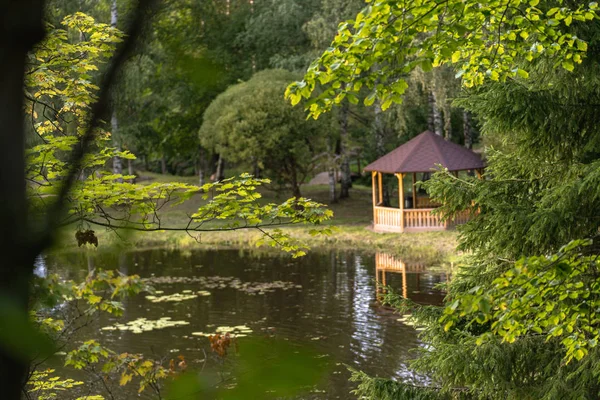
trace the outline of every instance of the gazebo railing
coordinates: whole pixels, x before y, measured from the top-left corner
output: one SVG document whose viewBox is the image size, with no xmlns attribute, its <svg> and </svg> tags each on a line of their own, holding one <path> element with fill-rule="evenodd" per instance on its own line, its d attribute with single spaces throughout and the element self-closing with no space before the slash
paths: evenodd
<svg viewBox="0 0 600 400">
<path fill-rule="evenodd" d="M 395 208 L 376 206 L 374 208 L 374 221 L 375 229 L 383 231 L 398 232 L 401 226 L 402 210 Z"/>
<path fill-rule="evenodd" d="M 442 222 L 439 216 L 432 213 L 435 208 L 421 208 L 417 209 L 404 209 L 404 226 L 405 230 L 416 229 L 425 229 L 429 230 L 434 229 L 445 229 L 448 225 L 444 222 Z"/>
<path fill-rule="evenodd" d="M 469 213 L 465 211 L 456 215 L 452 221 L 442 221 L 440 217 L 432 212 L 436 209 L 434 208 L 428 208 L 406 209 L 402 210 L 395 208 L 376 206 L 374 209 L 374 229 L 379 231 L 390 232 L 410 232 L 440 230 L 444 230 L 452 226 L 465 223 L 469 220 Z"/>
</svg>

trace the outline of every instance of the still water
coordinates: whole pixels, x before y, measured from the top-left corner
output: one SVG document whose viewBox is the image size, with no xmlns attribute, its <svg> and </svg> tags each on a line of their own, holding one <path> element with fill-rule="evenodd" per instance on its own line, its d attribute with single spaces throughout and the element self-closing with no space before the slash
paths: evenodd
<svg viewBox="0 0 600 400">
<path fill-rule="evenodd" d="M 79 332 L 79 339 L 96 338 L 104 345 L 118 352 L 140 353 L 156 358 L 184 356 L 190 368 L 216 368 L 217 362 L 206 337 L 192 335 L 193 332 L 213 333 L 219 327 L 247 326 L 252 332 L 248 336 L 272 337 L 312 349 L 331 366 L 321 384 L 298 398 L 350 399 L 353 386 L 348 380 L 349 374 L 344 364 L 360 369 L 371 375 L 418 380 L 407 368 L 407 360 L 413 356 L 411 350 L 419 346 L 416 330 L 398 321 L 399 315 L 377 303 L 376 280 L 381 281 L 418 302 L 436 304 L 441 302 L 444 295 L 433 287 L 448 278 L 444 272 L 433 272 L 426 266 L 405 264 L 386 255 L 348 251 L 315 251 L 297 260 L 276 251 L 227 250 L 205 250 L 189 251 L 157 249 L 109 254 L 74 253 L 45 259 L 45 272 L 57 273 L 64 278 L 82 281 L 91 269 L 117 269 L 125 274 L 137 274 L 150 280 L 160 295 L 195 293 L 202 290 L 203 295 L 177 302 L 151 302 L 144 293 L 127 299 L 123 316 L 118 318 L 103 316 Z M 140 319 L 155 320 L 166 317 L 190 324 L 149 331 L 107 330 L 101 328 Z M 120 390 L 122 398 L 138 398 L 137 385 L 131 384 Z M 57 372 L 67 376 L 66 371 L 56 362 Z"/>
</svg>

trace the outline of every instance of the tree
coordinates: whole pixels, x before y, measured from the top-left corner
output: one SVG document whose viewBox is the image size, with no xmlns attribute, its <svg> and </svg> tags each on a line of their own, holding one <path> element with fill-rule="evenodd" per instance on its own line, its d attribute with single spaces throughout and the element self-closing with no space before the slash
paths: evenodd
<svg viewBox="0 0 600 400">
<path fill-rule="evenodd" d="M 554 69 L 551 61 L 541 62 L 530 70 L 530 79 L 526 82 L 491 83 L 479 88 L 460 103 L 483 120 L 484 132 L 502 139 L 505 147 L 489 152 L 487 179 L 457 179 L 448 173 L 436 174 L 428 185 L 429 194 L 445 203 L 441 211 L 448 216 L 465 209 L 472 211 L 472 220 L 460 230 L 460 248 L 470 254 L 451 282 L 446 307 L 419 308 L 391 296 L 388 300 L 403 309 L 413 311 L 417 322 L 427 328 L 422 338 L 428 345 L 412 366 L 436 382 L 427 391 L 429 398 L 520 398 L 553 399 L 558 397 L 596 399 L 600 384 L 595 373 L 598 364 L 596 304 L 598 244 L 598 215 L 600 157 L 596 149 L 600 137 L 593 105 L 598 102 L 597 51 L 593 50 L 586 61 L 571 73 Z M 392 398 L 409 398 L 423 392 L 407 383 L 388 383 L 386 389 Z M 361 385 L 358 392 L 365 394 L 384 388 L 383 382 L 355 374 Z M 579 37 L 586 38 L 595 50 L 597 28 L 588 33 L 581 27 L 576 31 Z"/>
<path fill-rule="evenodd" d="M 331 0 L 322 2 L 320 10 L 314 14 L 312 18 L 303 26 L 310 39 L 313 47 L 313 51 L 321 51 L 329 45 L 340 21 L 347 19 L 356 14 L 365 4 L 361 1 L 346 1 Z M 342 102 L 339 111 L 339 135 L 337 149 L 339 153 L 339 161 L 341 173 L 341 182 L 340 199 L 349 197 L 349 190 L 352 184 L 350 165 L 350 155 L 348 150 L 350 146 L 349 130 L 350 106 L 349 102 Z M 335 185 L 335 174 L 330 168 L 329 173 L 331 182 Z M 335 201 L 335 187 L 333 187 L 333 196 Z"/>
<path fill-rule="evenodd" d="M 489 0 L 484 2 L 455 0 L 435 2 L 416 0 L 404 3 L 393 0 L 380 0 L 368 7 L 353 20 L 341 25 L 332 45 L 308 70 L 303 81 L 290 85 L 287 94 L 294 105 L 302 99 L 314 97 L 309 104 L 311 115 L 315 117 L 347 97 L 352 102 L 358 102 L 357 94 L 364 85 L 371 93 L 363 100 L 367 106 L 379 100 L 385 111 L 393 102 L 402 102 L 402 95 L 407 88 L 406 75 L 419 66 L 426 72 L 437 66 L 449 64 L 456 66 L 459 75 L 468 88 L 486 81 L 504 81 L 514 78 L 524 79 L 528 76 L 527 65 L 522 64 L 517 68 L 516 63 L 521 60 L 529 62 L 540 58 L 551 57 L 566 70 L 573 71 L 574 65 L 583 62 L 588 44 L 569 31 L 573 21 L 584 22 L 596 19 L 598 4 L 594 2 L 587 4 L 558 1 L 554 5 L 532 1 L 517 0 L 506 3 L 499 0 Z M 315 94 L 318 83 L 322 90 Z"/>
<path fill-rule="evenodd" d="M 426 186 L 431 196 L 444 204 L 440 211 L 447 218 L 459 211 L 470 210 L 472 218 L 460 231 L 459 249 L 469 252 L 449 286 L 445 307 L 419 307 L 391 293 L 385 300 L 405 312 L 412 311 L 414 322 L 424 328 L 421 338 L 425 343 L 411 367 L 433 380 L 426 386 L 371 377 L 355 371 L 352 378 L 359 382 L 356 394 L 363 398 L 410 399 L 516 399 L 597 398 L 599 393 L 597 334 L 598 240 L 599 134 L 595 112 L 598 96 L 597 4 L 563 1 L 541 3 L 536 0 L 502 3 L 498 1 L 467 2 L 376 1 L 353 21 L 341 26 L 334 43 L 308 71 L 304 80 L 289 87 L 288 94 L 294 103 L 308 97 L 311 114 L 316 117 L 346 97 L 357 101 L 356 93 L 366 86 L 370 92 L 365 104 L 380 102 L 384 108 L 402 100 L 408 74 L 418 67 L 426 71 L 435 66 L 453 64 L 467 89 L 457 103 L 481 122 L 484 134 L 495 137 L 503 146 L 489 151 L 486 179 L 456 177 L 442 170 Z"/>
<path fill-rule="evenodd" d="M 286 85 L 297 75 L 283 70 L 265 70 L 256 74 L 248 81 L 231 87 L 216 98 L 206 111 L 200 133 L 203 145 L 209 148 L 214 147 L 216 152 L 233 162 L 258 163 L 266 175 L 291 188 L 294 196 L 300 197 L 300 186 L 326 154 L 325 138 L 330 125 L 327 121 L 307 121 L 302 110 L 290 106 L 283 97 Z"/>
<path fill-rule="evenodd" d="M 253 72 L 271 68 L 281 68 L 294 71 L 306 68 L 310 60 L 306 55 L 310 47 L 310 41 L 303 27 L 317 9 L 320 2 L 319 0 L 307 0 L 303 1 L 293 0 L 258 0 L 253 3 L 252 13 L 245 23 L 244 30 L 238 34 L 236 41 L 248 55 L 251 55 Z"/>
<path fill-rule="evenodd" d="M 112 61 L 105 69 L 100 83 L 95 85 L 89 72 L 99 68 L 98 61 L 104 60 L 120 37 L 114 29 L 102 24 L 96 24 L 83 14 L 77 14 L 64 20 L 68 29 L 84 29 L 90 38 L 81 42 L 69 43 L 67 30 L 56 29 L 44 42 L 43 2 L 36 1 L 2 3 L 3 15 L 9 23 L 4 25 L 5 33 L 0 44 L 0 52 L 3 62 L 0 68 L 0 121 L 9 134 L 1 135 L 0 178 L 5 193 L 0 200 L 0 216 L 4 224 L 0 244 L 4 259 L 0 273 L 0 380 L 6 400 L 19 399 L 31 357 L 36 354 L 52 354 L 52 349 L 32 327 L 28 317 L 34 259 L 50 245 L 57 229 L 64 224 L 92 225 L 141 230 L 172 229 L 147 216 L 173 194 L 182 201 L 194 191 L 203 191 L 207 201 L 190 220 L 190 226 L 171 228 L 175 230 L 215 230 L 248 228 L 263 229 L 266 221 L 289 223 L 309 222 L 307 218 L 327 219 L 332 215 L 304 199 L 293 199 L 281 205 L 269 204 L 263 207 L 257 204 L 256 186 L 267 182 L 243 176 L 241 180 L 206 186 L 202 188 L 173 184 L 143 188 L 127 182 L 118 182 L 119 175 L 107 173 L 101 168 L 116 154 L 126 158 L 132 155 L 106 146 L 107 134 L 102 128 L 102 117 L 108 116 L 108 99 L 119 68 L 131 52 L 152 2 L 140 2 L 134 11 L 129 32 L 116 51 Z M 281 231 L 267 232 L 267 243 L 283 246 L 301 256 L 302 250 Z M 25 131 L 23 122 L 32 120 L 31 130 L 39 135 L 36 143 L 25 152 Z M 78 231 L 77 239 L 85 243 L 98 243 L 92 230 Z M 224 220 L 226 225 L 206 227 L 211 220 Z"/>
</svg>

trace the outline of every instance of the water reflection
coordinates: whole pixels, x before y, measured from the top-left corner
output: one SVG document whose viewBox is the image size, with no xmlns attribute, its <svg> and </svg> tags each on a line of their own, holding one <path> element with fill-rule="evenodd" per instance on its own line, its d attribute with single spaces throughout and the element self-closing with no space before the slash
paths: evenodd
<svg viewBox="0 0 600 400">
<path fill-rule="evenodd" d="M 424 304 L 442 304 L 445 293 L 435 288 L 441 283 L 447 283 L 450 278 L 450 274 L 443 268 L 433 271 L 427 265 L 420 263 L 407 263 L 398 258 L 386 253 L 377 252 L 375 256 L 375 265 L 376 293 L 381 294 L 386 289 L 383 287 L 391 287 L 399 290 L 403 297 Z M 401 283 L 398 282 L 397 275 L 400 275 Z"/>
<path fill-rule="evenodd" d="M 433 288 L 436 284 L 445 280 L 447 275 L 428 272 L 427 268 L 404 264 L 387 255 L 344 251 L 315 251 L 300 259 L 292 259 L 277 252 L 238 250 L 212 250 L 184 251 L 159 249 L 147 251 L 108 253 L 79 252 L 48 257 L 45 265 L 49 271 L 58 273 L 66 279 L 83 280 L 90 269 L 115 269 L 128 274 L 137 274 L 144 278 L 160 277 L 193 278 L 187 281 L 181 279 L 153 285 L 166 295 L 208 289 L 212 295 L 174 303 L 152 303 L 142 295 L 127 299 L 123 317 L 117 319 L 105 316 L 81 331 L 78 340 L 96 338 L 116 351 L 143 353 L 157 358 L 182 353 L 193 367 L 210 351 L 207 338 L 190 335 L 193 332 L 213 332 L 219 326 L 247 325 L 251 327 L 254 335 L 271 336 L 316 349 L 322 358 L 330 361 L 333 371 L 318 388 L 326 393 L 313 393 L 301 398 L 349 399 L 352 386 L 348 381 L 348 373 L 343 364 L 351 365 L 372 375 L 418 380 L 407 368 L 407 362 L 412 356 L 410 350 L 420 345 L 413 328 L 398 321 L 398 315 L 377 303 L 376 281 L 401 289 L 404 295 L 420 302 L 433 304 L 441 302 L 443 295 Z M 189 325 L 135 334 L 129 331 L 102 331 L 102 327 L 144 318 L 154 320 L 165 316 L 187 321 Z M 242 283 L 290 282 L 288 289 L 278 289 L 262 294 L 251 294 L 231 285 L 207 289 L 201 283 L 203 279 L 218 277 L 236 279 Z M 136 389 L 134 385 L 124 388 L 124 398 L 137 397 Z M 206 368 L 217 367 L 208 363 Z"/>
</svg>

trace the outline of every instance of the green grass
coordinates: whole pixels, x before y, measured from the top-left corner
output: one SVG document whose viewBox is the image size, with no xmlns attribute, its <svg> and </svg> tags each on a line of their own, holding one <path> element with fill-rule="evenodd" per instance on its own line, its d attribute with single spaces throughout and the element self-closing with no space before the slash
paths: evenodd
<svg viewBox="0 0 600 400">
<path fill-rule="evenodd" d="M 451 260 L 455 255 L 457 233 L 453 231 L 404 234 L 380 233 L 373 232 L 370 228 L 372 221 L 371 188 L 354 184 L 349 198 L 327 206 L 334 212 L 334 219 L 327 224 L 335 226 L 337 230 L 330 236 L 320 236 L 314 237 L 309 234 L 310 227 L 302 225 L 284 228 L 290 232 L 293 236 L 303 240 L 313 248 L 353 249 L 371 252 L 380 251 L 387 252 L 403 258 L 407 261 L 416 261 L 434 263 Z M 114 232 L 96 230 L 102 249 L 110 249 L 114 246 L 133 246 L 137 248 L 147 248 L 161 246 L 182 248 L 203 247 L 243 247 L 252 246 L 261 236 L 259 232 L 254 230 L 244 230 L 229 232 L 210 232 L 192 237 L 184 232 L 153 232 L 149 233 L 131 232 L 120 232 L 118 237 Z M 166 226 L 185 226 L 188 220 L 188 216 L 196 211 L 203 201 L 199 194 L 182 204 L 165 208 L 161 216 L 162 223 Z M 303 196 L 325 204 L 328 202 L 328 185 L 305 185 L 301 188 Z M 197 178 L 144 173 L 144 179 L 139 182 L 180 182 L 197 185 Z M 61 233 L 56 249 L 72 250 L 75 245 L 72 227 Z M 281 202 L 292 196 L 290 193 L 278 193 L 262 188 L 263 202 Z"/>
<path fill-rule="evenodd" d="M 351 191 L 351 199 L 341 201 L 328 206 L 334 213 L 334 219 L 333 224 L 360 224 L 367 225 L 371 223 L 372 219 L 372 209 L 371 202 L 372 196 L 370 187 L 355 185 Z M 179 225 L 187 221 L 187 215 L 194 213 L 202 203 L 201 195 L 197 195 L 190 200 L 180 205 L 168 208 L 165 213 L 165 217 L 164 222 Z M 196 185 L 198 182 L 198 178 L 194 176 L 190 177 L 183 177 L 150 173 L 144 173 L 143 178 L 139 183 L 163 182 L 177 182 Z M 303 196 L 327 205 L 329 198 L 328 185 L 303 185 L 301 191 Z M 271 202 L 276 203 L 284 201 L 292 196 L 291 192 L 284 193 L 276 192 L 265 187 L 260 189 L 262 196 L 261 202 L 265 203 Z"/>
</svg>

